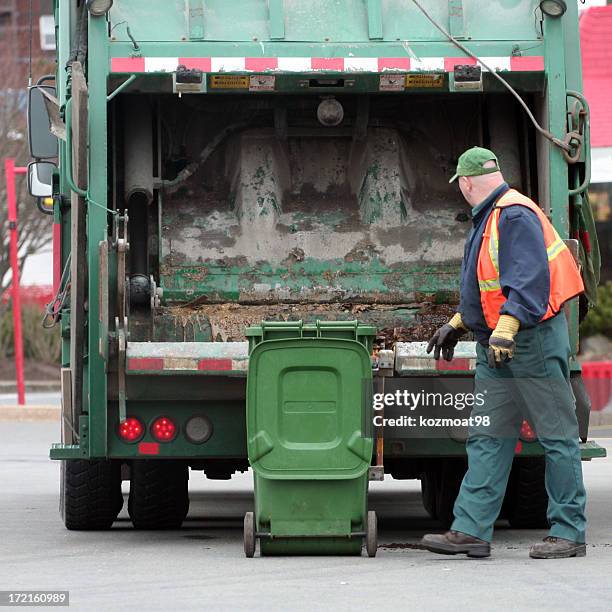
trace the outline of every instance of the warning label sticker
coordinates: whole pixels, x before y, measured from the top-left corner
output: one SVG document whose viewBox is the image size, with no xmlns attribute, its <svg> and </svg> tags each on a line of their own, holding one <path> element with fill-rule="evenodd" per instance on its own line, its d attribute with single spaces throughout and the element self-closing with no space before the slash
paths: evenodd
<svg viewBox="0 0 612 612">
<path fill-rule="evenodd" d="M 249 76 L 245 75 L 212 75 L 210 78 L 210 89 L 249 89 Z"/>
<path fill-rule="evenodd" d="M 271 75 L 251 75 L 250 78 L 249 87 L 249 91 L 253 92 L 262 91 L 275 91 L 275 76 Z"/>
<path fill-rule="evenodd" d="M 380 78 L 380 82 L 379 91 L 404 91 L 406 80 L 405 75 L 382 75 Z"/>
<path fill-rule="evenodd" d="M 405 86 L 408 88 L 442 88 L 444 85 L 444 74 L 408 74 L 405 78 Z"/>
</svg>

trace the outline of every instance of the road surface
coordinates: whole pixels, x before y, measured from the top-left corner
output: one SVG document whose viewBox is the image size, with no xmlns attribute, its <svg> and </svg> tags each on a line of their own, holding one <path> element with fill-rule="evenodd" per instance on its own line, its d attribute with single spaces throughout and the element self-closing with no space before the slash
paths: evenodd
<svg viewBox="0 0 612 612">
<path fill-rule="evenodd" d="M 387 481 L 371 485 L 370 505 L 379 514 L 379 549 L 377 558 L 244 558 L 242 547 L 242 517 L 252 506 L 251 475 L 243 475 L 228 482 L 207 481 L 199 472 L 191 473 L 191 511 L 184 529 L 170 532 L 145 532 L 132 530 L 124 508 L 114 528 L 108 532 L 66 532 L 57 513 L 59 464 L 47 460 L 49 443 L 57 440 L 58 425 L 49 422 L 31 423 L 0 422 L 0 589 L 68 589 L 73 610 L 321 610 L 382 610 L 386 609 L 491 611 L 497 609 L 556 611 L 571 607 L 609 611 L 612 603 L 612 461 L 608 459 L 583 464 L 589 499 L 589 529 L 587 558 L 538 562 L 527 558 L 528 545 L 546 534 L 542 531 L 511 531 L 500 522 L 491 559 L 481 560 L 439 556 L 414 548 L 424 532 L 440 530 L 438 525 L 427 518 L 421 505 L 418 482 Z M 601 440 L 612 454 L 611 440 Z"/>
<path fill-rule="evenodd" d="M 59 407 L 61 404 L 61 397 L 59 392 L 53 391 L 38 392 L 26 392 L 25 397 L 27 407 L 28 406 L 48 406 Z M 16 393 L 0 393 L 0 406 L 13 406 L 17 405 L 17 397 Z"/>
</svg>

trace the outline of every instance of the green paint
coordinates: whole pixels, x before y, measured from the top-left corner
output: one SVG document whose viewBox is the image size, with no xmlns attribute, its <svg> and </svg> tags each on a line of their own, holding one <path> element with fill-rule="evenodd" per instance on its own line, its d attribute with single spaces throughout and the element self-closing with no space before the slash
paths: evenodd
<svg viewBox="0 0 612 612">
<path fill-rule="evenodd" d="M 547 74 L 549 129 L 555 136 L 562 139 L 567 130 L 566 109 L 566 89 L 565 58 L 563 20 L 546 18 L 544 22 L 545 40 L 545 58 Z M 561 152 L 557 147 L 549 146 L 550 175 L 549 188 L 553 224 L 563 239 L 569 236 L 568 168 Z"/>
<path fill-rule="evenodd" d="M 381 0 L 367 0 L 368 33 L 369 38 L 372 40 L 381 40 L 384 38 L 383 29 L 383 18 Z"/>
<path fill-rule="evenodd" d="M 284 0 L 269 0 L 269 5 L 270 37 L 272 39 L 280 40 L 285 38 L 285 26 L 284 5 L 283 7 Z"/>
<path fill-rule="evenodd" d="M 89 205 L 88 210 L 87 228 L 88 234 L 88 265 L 89 269 L 88 324 L 89 355 L 85 375 L 86 395 L 89 405 L 89 431 L 90 455 L 96 457 L 103 457 L 107 455 L 107 388 L 106 365 L 98 351 L 99 339 L 99 251 L 98 244 L 106 238 L 107 226 L 107 214 L 101 207 Z M 89 100 L 89 140 L 90 170 L 88 182 L 90 198 L 103 206 L 107 206 L 107 152 L 108 148 L 107 131 L 107 92 L 106 83 L 108 68 L 107 26 L 105 19 L 89 16 L 89 51 L 88 74 Z"/>
<path fill-rule="evenodd" d="M 205 26 L 203 0 L 187 0 L 188 8 L 189 30 L 189 36 L 191 40 L 200 40 L 204 38 Z"/>
<path fill-rule="evenodd" d="M 274 287 L 279 284 L 297 297 L 306 289 L 318 289 L 323 295 L 329 283 L 328 278 L 334 278 L 333 291 L 342 290 L 348 295 L 361 293 L 364 297 L 377 296 L 380 301 L 411 301 L 416 293 L 447 296 L 449 292 L 459 292 L 459 264 L 447 265 L 421 265 L 387 266 L 377 257 L 365 262 L 336 260 L 324 261 L 309 258 L 291 267 L 274 267 L 264 261 L 255 267 L 219 266 L 206 264 L 206 274 L 202 274 L 202 266 L 164 266 L 162 274 L 164 281 L 164 303 L 178 303 L 201 296 L 215 297 L 212 301 L 233 301 L 252 293 L 254 283 Z"/>
<path fill-rule="evenodd" d="M 237 3 L 224 0 L 205 0 L 205 26 L 204 37 L 206 41 L 230 41 L 237 44 L 284 39 L 293 43 L 314 43 L 320 48 L 322 43 L 383 41 L 421 41 L 425 43 L 444 41 L 442 34 L 431 25 L 412 2 L 392 3 L 379 0 L 337 0 L 325 3 L 325 10 L 306 10 L 309 2 L 290 2 L 278 0 L 243 0 Z M 131 0 L 127 2 L 116 2 L 110 12 L 111 27 L 123 21 L 127 21 L 138 43 L 178 41 L 189 34 L 189 8 L 195 3 L 191 0 L 177 0 L 167 3 L 152 3 L 148 0 Z M 464 12 L 470 38 L 476 41 L 537 41 L 537 33 L 534 23 L 532 3 L 514 1 L 501 3 L 478 0 L 464 0 Z M 457 20 L 457 0 L 450 2 L 427 3 L 427 7 L 435 18 L 447 28 L 451 22 L 451 14 Z M 119 41 L 128 42 L 125 26 L 114 28 L 113 33 Z"/>
<path fill-rule="evenodd" d="M 450 33 L 456 38 L 460 39 L 465 38 L 465 27 L 463 5 L 463 0 L 448 0 L 449 10 L 449 15 Z"/>
</svg>

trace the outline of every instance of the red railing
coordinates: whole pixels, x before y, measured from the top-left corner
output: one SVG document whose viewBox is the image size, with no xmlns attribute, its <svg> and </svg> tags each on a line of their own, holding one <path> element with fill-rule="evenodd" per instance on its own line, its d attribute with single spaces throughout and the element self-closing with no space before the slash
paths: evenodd
<svg viewBox="0 0 612 612">
<path fill-rule="evenodd" d="M 612 361 L 599 361 L 595 362 L 582 362 L 582 375 L 586 389 L 591 399 L 593 411 L 599 411 L 604 409 L 609 403 L 612 392 Z"/>
<path fill-rule="evenodd" d="M 16 166 L 13 158 L 5 158 L 5 170 L 8 218 L 10 239 L 9 252 L 12 274 L 12 281 L 11 281 L 13 313 L 15 357 L 18 401 L 19 405 L 25 405 L 24 364 L 22 328 L 21 319 L 21 294 L 19 287 L 18 242 L 17 207 L 15 179 L 16 175 L 23 175 L 27 173 L 27 168 Z"/>
<path fill-rule="evenodd" d="M 22 306 L 27 306 L 31 305 L 41 309 L 41 312 L 49 302 L 51 302 L 53 298 L 53 287 L 50 285 L 22 285 L 20 288 L 20 297 Z M 8 288 L 0 298 L 0 302 L 5 305 L 10 302 L 12 295 L 12 290 Z"/>
</svg>

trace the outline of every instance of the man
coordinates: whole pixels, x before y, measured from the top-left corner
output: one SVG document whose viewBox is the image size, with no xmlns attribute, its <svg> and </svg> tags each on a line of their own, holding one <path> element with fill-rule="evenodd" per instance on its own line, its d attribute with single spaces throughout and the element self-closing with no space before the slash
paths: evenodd
<svg viewBox="0 0 612 612">
<path fill-rule="evenodd" d="M 427 350 L 450 361 L 459 338 L 470 329 L 477 341 L 476 391 L 486 394 L 483 406 L 474 408 L 472 416 L 487 416 L 489 425 L 471 428 L 467 444 L 468 468 L 454 507 L 455 518 L 450 531 L 443 535 L 425 535 L 422 542 L 429 551 L 446 554 L 466 554 L 471 557 L 489 557 L 494 523 L 500 512 L 523 417 L 529 421 L 545 451 L 550 535 L 530 549 L 531 558 L 565 558 L 585 555 L 585 501 L 574 399 L 569 383 L 569 339 L 563 304 L 584 290 L 578 268 L 571 254 L 539 207 L 504 182 L 495 153 L 477 146 L 461 155 L 453 182 L 458 179 L 461 192 L 472 209 L 473 227 L 466 243 L 461 275 L 460 306 L 455 316 L 432 337 Z"/>
</svg>

